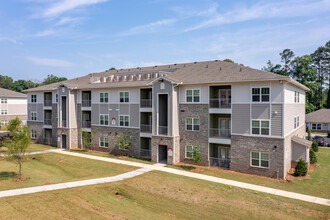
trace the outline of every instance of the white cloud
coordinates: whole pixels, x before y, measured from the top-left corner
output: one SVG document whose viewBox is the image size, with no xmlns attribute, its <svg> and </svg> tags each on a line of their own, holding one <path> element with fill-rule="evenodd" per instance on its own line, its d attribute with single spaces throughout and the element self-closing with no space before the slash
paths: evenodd
<svg viewBox="0 0 330 220">
<path fill-rule="evenodd" d="M 144 34 L 153 33 L 159 31 L 161 26 L 167 26 L 172 24 L 176 22 L 176 19 L 165 19 L 143 25 L 140 25 L 132 28 L 119 34 L 121 36 L 126 36 L 140 34 Z"/>
<path fill-rule="evenodd" d="M 63 60 L 47 58 L 31 57 L 27 57 L 27 59 L 31 61 L 33 63 L 37 65 L 44 66 L 62 67 L 70 67 L 74 65 L 73 63 Z"/>
<path fill-rule="evenodd" d="M 54 25 L 59 26 L 67 24 L 75 24 L 81 21 L 82 20 L 84 19 L 81 17 L 63 17 Z"/>
<path fill-rule="evenodd" d="M 60 0 L 62 1 L 53 4 L 49 7 L 43 12 L 43 17 L 55 17 L 64 13 L 83 6 L 91 5 L 101 3 L 108 1 L 109 0 Z"/>
<path fill-rule="evenodd" d="M 247 21 L 257 19 L 284 18 L 295 17 L 304 17 L 313 15 L 317 15 L 321 13 L 330 11 L 330 0 L 313 1 L 301 0 L 291 0 L 285 1 L 272 3 L 268 3 L 260 2 L 250 7 L 246 7 L 244 6 L 222 14 L 217 12 L 213 13 L 210 18 L 194 26 L 185 29 L 185 32 L 199 29 L 204 28 L 226 24 Z"/>
<path fill-rule="evenodd" d="M 48 29 L 43 31 L 42 31 L 35 34 L 36 37 L 43 37 L 51 35 L 52 35 L 56 32 L 52 29 Z"/>
<path fill-rule="evenodd" d="M 0 41 L 6 41 L 14 44 L 18 44 L 17 40 L 12 38 L 4 37 L 0 37 Z"/>
</svg>

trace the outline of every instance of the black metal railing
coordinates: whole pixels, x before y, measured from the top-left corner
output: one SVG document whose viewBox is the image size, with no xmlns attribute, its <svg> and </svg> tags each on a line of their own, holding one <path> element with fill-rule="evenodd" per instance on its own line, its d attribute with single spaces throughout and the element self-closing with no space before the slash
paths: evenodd
<svg viewBox="0 0 330 220">
<path fill-rule="evenodd" d="M 151 108 L 152 106 L 152 99 L 141 99 L 140 102 L 140 107 L 143 108 Z"/>
<path fill-rule="evenodd" d="M 231 98 L 210 98 L 210 108 L 221 108 L 230 109 L 231 107 Z"/>
<path fill-rule="evenodd" d="M 140 128 L 141 130 L 141 132 L 146 133 L 152 133 L 152 125 L 148 124 L 141 124 Z"/>
<path fill-rule="evenodd" d="M 158 126 L 158 134 L 163 135 L 167 135 L 168 133 L 168 127 L 166 126 Z"/>
<path fill-rule="evenodd" d="M 45 125 L 52 125 L 52 120 L 50 119 L 45 119 L 44 122 Z"/>
<path fill-rule="evenodd" d="M 82 121 L 82 128 L 91 128 L 91 121 Z"/>
<path fill-rule="evenodd" d="M 230 167 L 230 159 L 217 158 L 211 157 L 210 158 L 210 166 L 217 167 L 219 167 L 229 169 Z"/>
<path fill-rule="evenodd" d="M 82 107 L 91 107 L 91 100 L 82 100 Z"/>
<path fill-rule="evenodd" d="M 140 157 L 145 158 L 149 158 L 150 160 L 151 156 L 151 150 L 149 149 L 141 149 L 140 152 Z"/>
<path fill-rule="evenodd" d="M 213 128 L 208 129 L 210 130 L 210 137 L 215 138 L 227 138 L 231 137 L 231 129 L 227 129 Z"/>
<path fill-rule="evenodd" d="M 44 106 L 52 106 L 52 100 L 51 99 L 48 99 L 44 100 Z"/>
</svg>

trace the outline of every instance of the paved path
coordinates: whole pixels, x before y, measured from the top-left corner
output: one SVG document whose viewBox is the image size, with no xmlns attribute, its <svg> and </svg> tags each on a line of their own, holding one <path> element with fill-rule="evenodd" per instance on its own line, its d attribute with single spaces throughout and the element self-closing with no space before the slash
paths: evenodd
<svg viewBox="0 0 330 220">
<path fill-rule="evenodd" d="M 125 179 L 130 178 L 143 174 L 152 170 L 153 169 L 143 168 L 137 170 L 118 175 L 117 176 L 101 178 L 93 179 L 78 181 L 55 184 L 33 187 L 25 188 L 9 190 L 4 191 L 0 191 L 0 198 L 5 197 L 15 196 L 40 192 L 51 191 L 55 190 L 71 188 L 76 187 L 92 185 L 96 184 L 113 182 L 120 181 Z"/>
<path fill-rule="evenodd" d="M 55 149 L 52 149 L 48 150 L 35 152 L 25 153 L 25 156 L 30 155 L 42 154 L 52 152 L 56 152 L 59 150 Z M 4 157 L 8 155 L 0 155 L 0 157 Z"/>
</svg>

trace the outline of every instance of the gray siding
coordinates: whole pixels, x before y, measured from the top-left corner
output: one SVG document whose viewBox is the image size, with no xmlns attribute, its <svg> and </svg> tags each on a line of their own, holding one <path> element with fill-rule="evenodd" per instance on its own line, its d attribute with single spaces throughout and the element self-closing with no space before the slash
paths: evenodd
<svg viewBox="0 0 330 220">
<path fill-rule="evenodd" d="M 140 113 L 139 112 L 139 104 L 131 104 L 130 107 L 130 126 L 133 127 L 140 127 L 139 122 Z"/>
<path fill-rule="evenodd" d="M 119 109 L 119 105 L 117 104 L 111 104 L 109 105 L 111 110 L 109 110 L 109 118 L 110 122 L 109 123 L 113 126 L 118 126 L 119 124 L 119 112 L 116 110 Z M 111 123 L 112 118 L 115 118 L 116 120 L 116 124 L 112 125 L 112 121 Z"/>
<path fill-rule="evenodd" d="M 251 117 L 253 119 L 270 119 L 270 105 L 268 104 L 252 104 L 252 108 Z"/>
<path fill-rule="evenodd" d="M 92 108 L 91 121 L 92 124 L 97 125 L 99 124 L 99 105 L 97 104 L 92 104 Z"/>
<path fill-rule="evenodd" d="M 241 134 L 250 134 L 250 104 L 233 104 L 232 107 L 232 133 Z"/>
<path fill-rule="evenodd" d="M 130 113 L 130 104 L 119 104 L 120 108 L 119 106 L 119 111 L 120 113 L 118 114 L 123 115 L 129 115 Z"/>
<path fill-rule="evenodd" d="M 272 104 L 271 106 L 272 110 L 271 123 L 271 135 L 274 136 L 282 136 L 282 104 Z M 276 112 L 277 114 L 274 113 Z"/>
<path fill-rule="evenodd" d="M 100 114 L 109 114 L 108 105 L 109 104 L 100 104 L 99 106 L 100 110 Z"/>
</svg>

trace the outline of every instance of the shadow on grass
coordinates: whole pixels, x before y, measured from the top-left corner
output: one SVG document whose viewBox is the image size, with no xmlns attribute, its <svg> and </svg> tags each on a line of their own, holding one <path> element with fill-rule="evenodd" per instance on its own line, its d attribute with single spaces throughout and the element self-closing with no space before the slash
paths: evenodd
<svg viewBox="0 0 330 220">
<path fill-rule="evenodd" d="M 197 167 L 192 166 L 180 165 L 178 167 L 184 170 L 189 171 L 190 171 L 196 168 Z"/>
<path fill-rule="evenodd" d="M 11 178 L 17 177 L 17 174 L 14 172 L 0 172 L 0 180 L 5 180 Z"/>
</svg>

